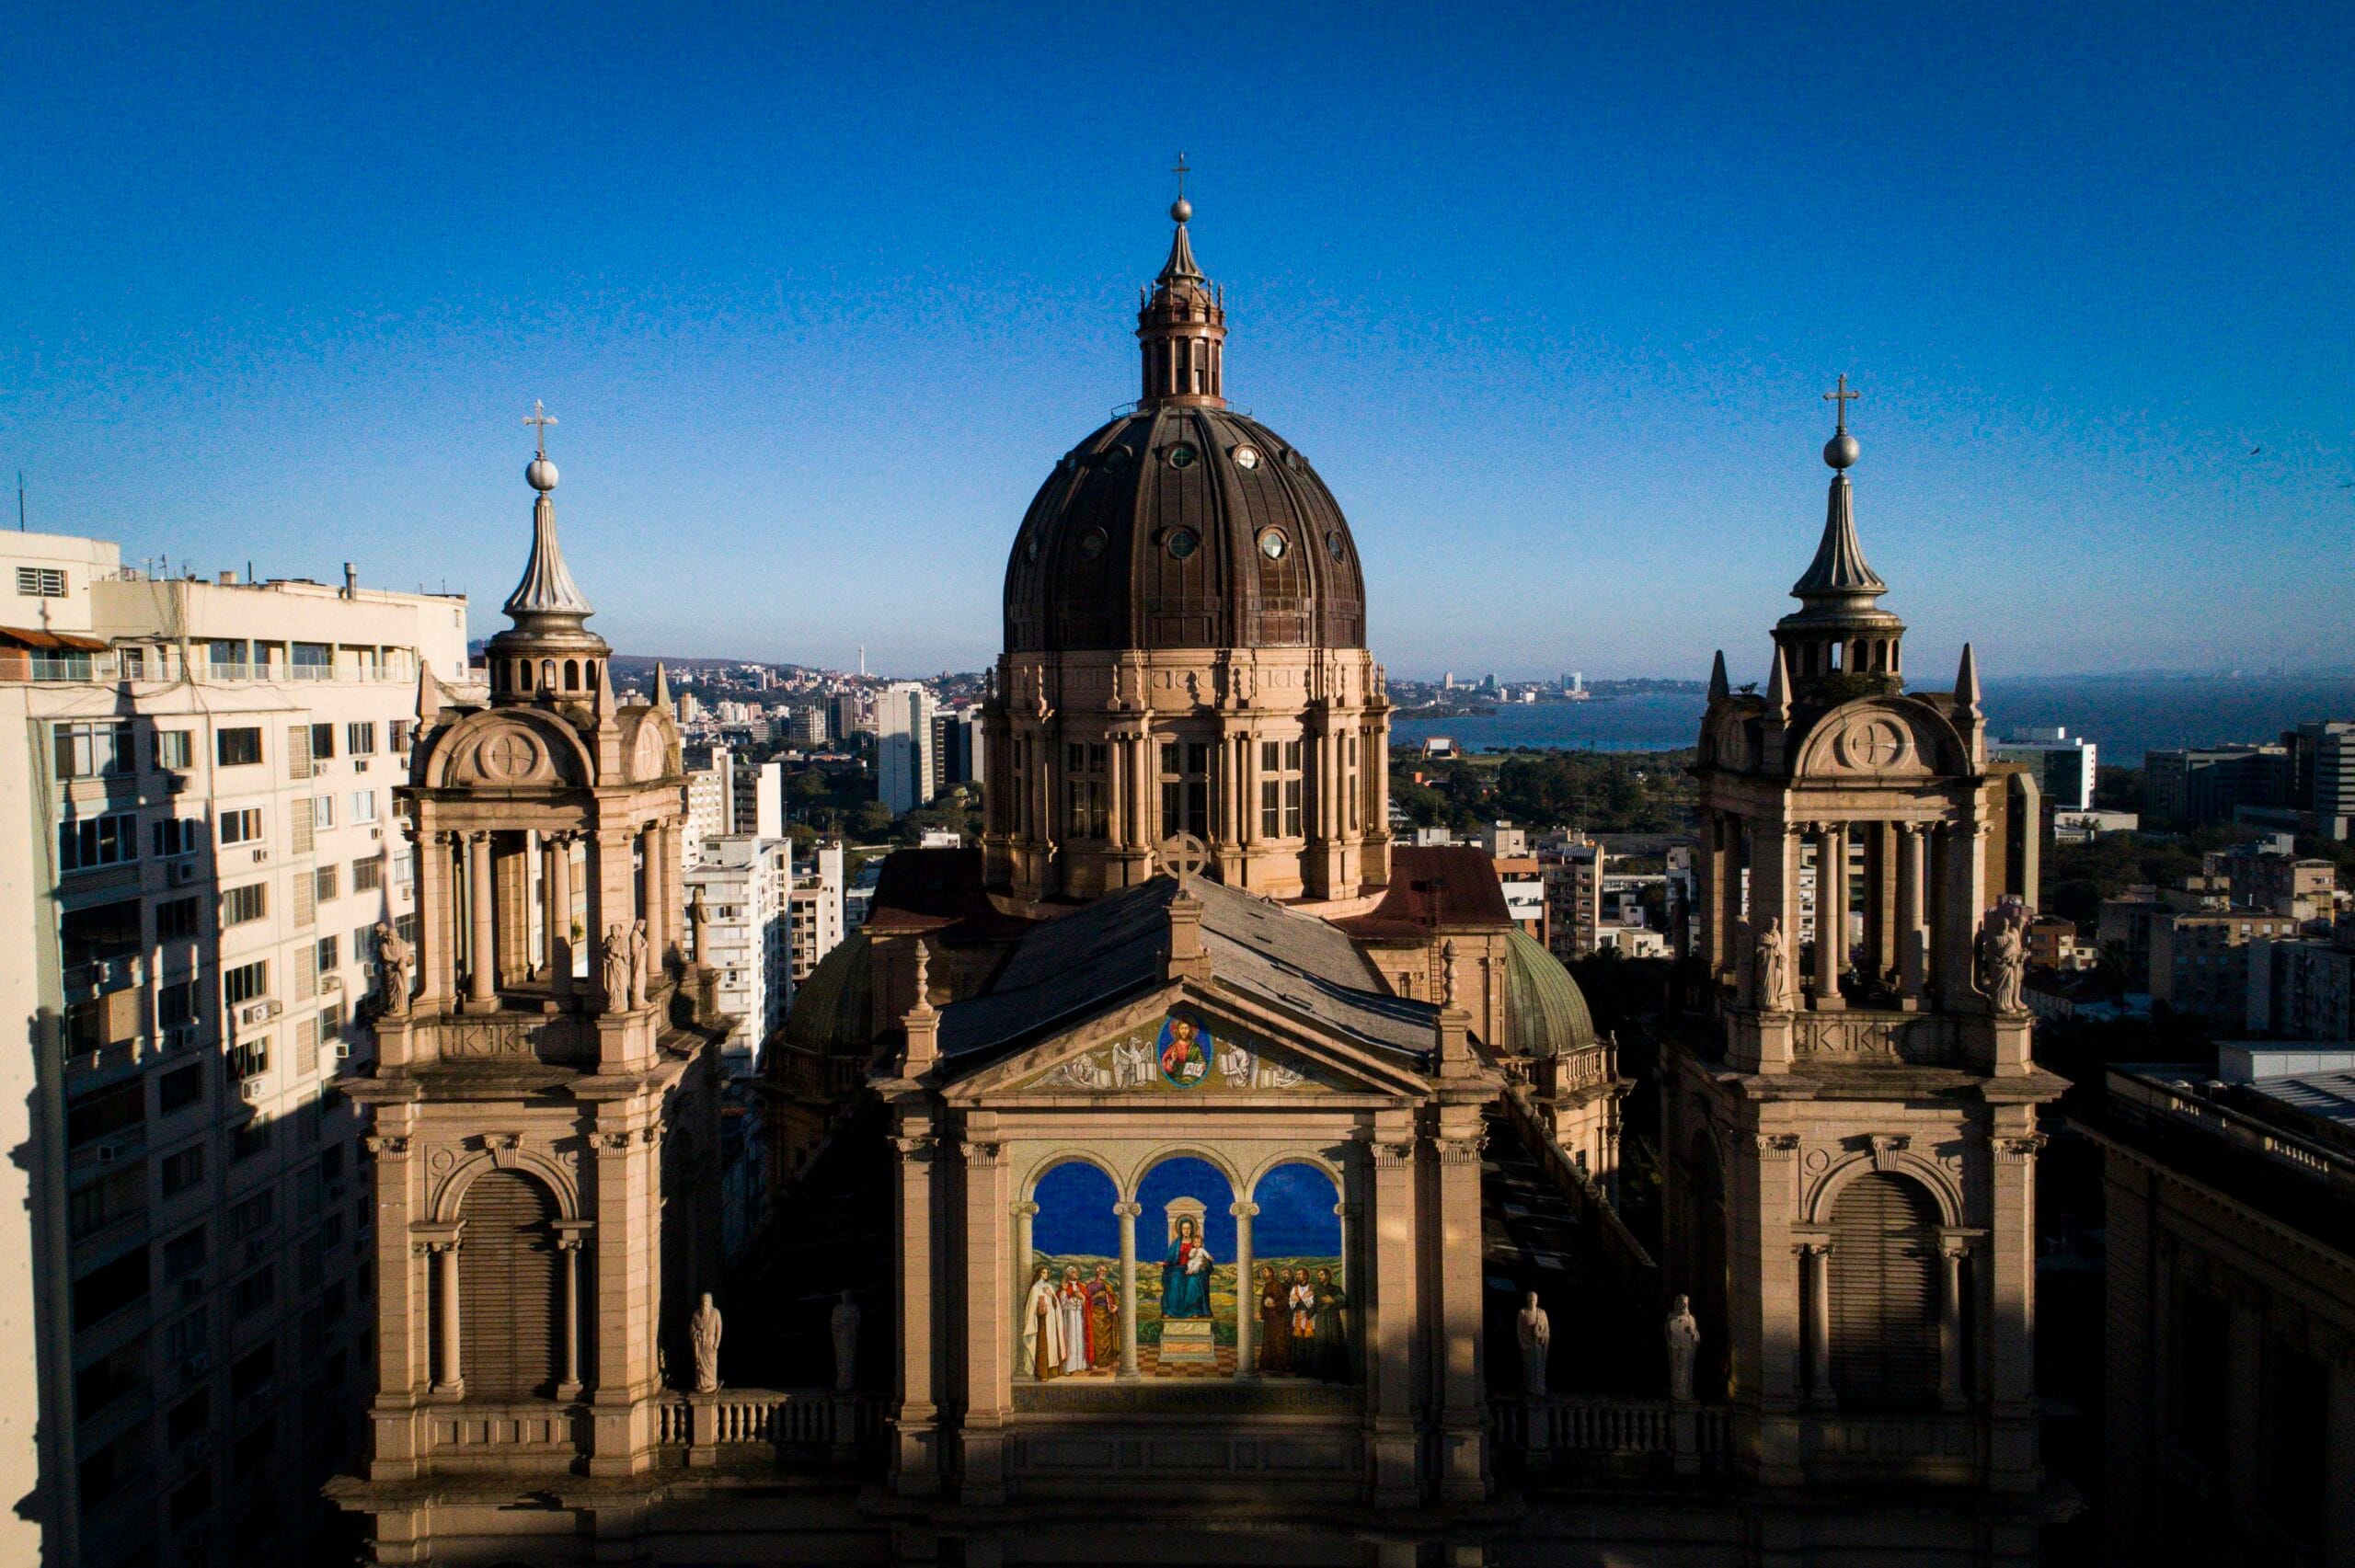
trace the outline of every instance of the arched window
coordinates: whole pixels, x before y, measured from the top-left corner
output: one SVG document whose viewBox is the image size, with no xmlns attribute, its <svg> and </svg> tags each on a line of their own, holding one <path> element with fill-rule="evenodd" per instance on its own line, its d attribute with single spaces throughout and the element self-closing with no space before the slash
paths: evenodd
<svg viewBox="0 0 2355 1568">
<path fill-rule="evenodd" d="M 1233 1187 L 1221 1169 L 1195 1156 L 1178 1156 L 1156 1164 L 1141 1181 L 1136 1196 L 1143 1211 L 1135 1222 L 1140 1288 L 1139 1327 L 1141 1369 L 1148 1375 L 1232 1375 L 1236 1333 L 1233 1313 L 1235 1230 Z"/>
<path fill-rule="evenodd" d="M 1048 1170 L 1034 1185 L 1030 1258 L 1022 1281 L 1017 1375 L 1044 1381 L 1067 1377 L 1109 1378 L 1117 1373 L 1120 1363 L 1123 1315 L 1134 1306 L 1120 1299 L 1120 1250 L 1116 1190 L 1110 1178 L 1092 1164 L 1074 1160 Z"/>
<path fill-rule="evenodd" d="M 1901 1176 L 1875 1172 L 1858 1177 L 1841 1191 L 1832 1207 L 1829 1264 L 1831 1381 L 1843 1407 L 1863 1409 L 1903 1409 L 1936 1405 L 1939 1379 L 1939 1298 L 1936 1205 L 1920 1185 Z"/>
<path fill-rule="evenodd" d="M 552 659 L 542 659 L 541 667 L 540 684 L 543 690 L 554 690 L 556 683 L 556 662 Z"/>
<path fill-rule="evenodd" d="M 1254 1365 L 1261 1376 L 1289 1376 L 1338 1383 L 1355 1381 L 1360 1335 L 1344 1248 L 1338 1191 L 1330 1174 L 1316 1165 L 1293 1161 L 1273 1168 L 1258 1179 L 1250 1196 L 1258 1210 L 1253 1219 L 1254 1268 L 1246 1305 L 1254 1313 Z"/>
<path fill-rule="evenodd" d="M 461 1371 L 469 1399 L 520 1399 L 546 1396 L 563 1372 L 558 1366 L 559 1259 L 552 1226 L 558 1209 L 549 1191 L 534 1178 L 508 1169 L 483 1173 L 466 1190 L 461 1207 L 463 1228 L 458 1253 Z"/>
<path fill-rule="evenodd" d="M 516 689 L 526 692 L 532 689 L 532 668 L 529 659 L 518 659 L 515 668 Z"/>
<path fill-rule="evenodd" d="M 598 680 L 598 668 L 596 660 L 589 660 L 584 665 L 584 686 L 590 688 L 595 687 Z"/>
<path fill-rule="evenodd" d="M 569 659 L 564 663 L 564 690 L 570 692 L 579 690 L 579 666 L 577 661 Z"/>
</svg>

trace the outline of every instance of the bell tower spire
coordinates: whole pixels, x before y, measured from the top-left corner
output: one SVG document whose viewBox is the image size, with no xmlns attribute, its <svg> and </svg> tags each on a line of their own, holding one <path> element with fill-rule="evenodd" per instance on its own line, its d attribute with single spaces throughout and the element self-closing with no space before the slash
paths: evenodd
<svg viewBox="0 0 2355 1568">
<path fill-rule="evenodd" d="M 1143 292 L 1137 332 L 1143 352 L 1141 401 L 1148 406 L 1165 404 L 1223 407 L 1223 349 L 1225 334 L 1223 295 L 1208 282 L 1193 256 L 1188 225 L 1194 212 L 1183 188 L 1189 166 L 1182 152 L 1174 168 L 1179 189 L 1168 211 L 1176 226 L 1168 257 L 1152 287 Z"/>
<path fill-rule="evenodd" d="M 1889 587 L 1867 563 L 1855 522 L 1851 485 L 1846 471 L 1860 458 L 1860 446 L 1844 423 L 1847 406 L 1862 395 L 1850 388 L 1843 372 L 1834 390 L 1821 395 L 1836 406 L 1835 431 L 1823 449 L 1823 460 L 1832 470 L 1823 529 L 1813 561 L 1790 590 L 1804 607 L 1779 621 L 1774 635 L 1787 659 L 1794 681 L 1803 687 L 1846 676 L 1874 678 L 1894 689 L 1901 684 L 1902 621 L 1877 602 Z"/>
<path fill-rule="evenodd" d="M 596 686 L 609 647 L 584 624 L 594 611 L 568 568 L 559 543 L 551 497 L 560 476 L 545 451 L 546 429 L 557 422 L 536 399 L 534 413 L 522 421 L 535 428 L 535 456 L 526 464 L 525 478 L 535 494 L 532 544 L 522 577 L 502 607 L 514 624 L 491 639 L 488 650 L 493 702 L 528 702 L 568 698 L 584 702 Z"/>
</svg>

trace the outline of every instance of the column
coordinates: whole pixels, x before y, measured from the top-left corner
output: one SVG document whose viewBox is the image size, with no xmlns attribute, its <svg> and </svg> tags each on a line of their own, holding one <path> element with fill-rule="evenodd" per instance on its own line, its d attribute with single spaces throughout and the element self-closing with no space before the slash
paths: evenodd
<svg viewBox="0 0 2355 1568">
<path fill-rule="evenodd" d="M 1940 1239 L 1941 1290 L 1939 1316 L 1940 1342 L 1940 1402 L 1947 1409 L 1965 1408 L 1968 1402 L 1962 1377 L 1963 1337 L 1962 1318 L 1962 1264 L 1967 1243 L 1959 1238 Z"/>
<path fill-rule="evenodd" d="M 416 900 L 421 914 L 419 959 L 423 972 L 422 992 L 413 1004 L 415 1011 L 432 1013 L 446 1007 L 457 991 L 456 965 L 455 889 L 452 862 L 452 836 L 437 830 L 416 833 Z"/>
<path fill-rule="evenodd" d="M 466 997 L 480 1012 L 495 1008 L 496 956 L 494 939 L 489 833 L 477 830 L 466 834 L 467 884 L 471 929 L 470 956 Z"/>
<path fill-rule="evenodd" d="M 1110 848 L 1117 851 L 1126 848 L 1130 841 L 1128 804 L 1124 789 L 1127 773 L 1125 743 L 1118 735 L 1108 737 L 1107 752 L 1107 834 Z"/>
<path fill-rule="evenodd" d="M 1924 910 L 1926 832 L 1924 824 L 1905 822 L 1897 825 L 1899 853 L 1896 933 L 1900 997 L 1907 1007 L 1919 1007 L 1924 994 L 1927 956 Z"/>
<path fill-rule="evenodd" d="M 1833 1398 L 1829 1365 L 1828 1241 L 1801 1242 L 1797 1249 L 1801 1258 L 1806 1367 L 1805 1396 L 1809 1403 L 1829 1404 Z"/>
<path fill-rule="evenodd" d="M 464 1389 L 460 1350 L 461 1325 L 456 1239 L 429 1242 L 439 1296 L 437 1334 L 440 1350 L 439 1374 L 433 1385 L 434 1393 L 454 1398 L 463 1397 Z"/>
<path fill-rule="evenodd" d="M 1987 824 L 1967 820 L 1946 825 L 1935 966 L 1944 1007 L 1951 1009 L 1966 1006 L 1975 997 L 1973 948 L 1980 920 Z"/>
<path fill-rule="evenodd" d="M 1005 1191 L 1006 1162 L 1002 1145 L 975 1137 L 960 1145 L 965 1161 L 966 1413 L 962 1425 L 963 1501 L 995 1504 L 1005 1500 L 1005 1433 L 1011 1379 L 1012 1335 L 1017 1315 L 1011 1294 L 1009 1218 L 1012 1207 Z"/>
<path fill-rule="evenodd" d="M 1837 982 L 1843 966 L 1848 890 L 1845 827 L 1841 824 L 1818 824 L 1817 828 L 1815 965 L 1809 987 L 1815 1008 L 1821 1011 L 1837 1011 L 1843 1006 Z"/>
<path fill-rule="evenodd" d="M 1755 939 L 1771 920 L 1779 922 L 1784 955 L 1779 987 L 1785 1007 L 1796 1006 L 1794 968 L 1799 949 L 1798 882 L 1795 866 L 1798 825 L 1769 821 L 1751 823 L 1751 892 L 1748 913 L 1753 949 L 1735 956 L 1739 971 L 1744 978 L 1743 994 L 1752 1006 L 1763 1008 L 1766 1001 L 1758 995 Z"/>
<path fill-rule="evenodd" d="M 1257 1320 L 1257 1292 L 1252 1275 L 1253 1264 L 1252 1219 L 1259 1210 L 1255 1203 L 1237 1201 L 1229 1207 L 1236 1224 L 1236 1350 L 1238 1380 L 1257 1380 L 1255 1348 Z"/>
<path fill-rule="evenodd" d="M 579 1235 L 562 1235 L 557 1242 L 563 1307 L 561 1330 L 563 1351 L 563 1375 L 557 1392 L 558 1399 L 570 1400 L 581 1392 L 580 1347 L 580 1289 L 579 1272 L 582 1243 Z"/>
<path fill-rule="evenodd" d="M 571 994 L 570 892 L 569 839 L 565 833 L 542 834 L 543 946 L 551 998 L 559 1002 L 568 1001 Z"/>
<path fill-rule="evenodd" d="M 1487 1496 L 1486 1431 L 1487 1416 L 1481 1351 L 1483 1302 L 1482 1233 L 1480 1194 L 1482 1133 L 1475 1113 L 1459 1126 L 1450 1126 L 1437 1141 L 1440 1281 L 1437 1355 L 1440 1388 L 1440 1496 L 1448 1501 L 1476 1502 Z"/>
<path fill-rule="evenodd" d="M 665 973 L 669 942 L 666 876 L 661 830 L 658 824 L 648 824 L 638 835 L 644 872 L 644 914 L 648 930 L 646 990 L 655 991 Z"/>
<path fill-rule="evenodd" d="M 1034 1201 L 1026 1201 L 1013 1206 L 1017 1226 L 1015 1253 L 1015 1277 L 1017 1299 L 1022 1304 L 1014 1325 L 1017 1344 L 1028 1325 L 1024 1319 L 1034 1270 L 1034 1221 L 1040 1206 Z M 1035 1379 L 1035 1367 L 1027 1357 L 1017 1361 L 1013 1374 L 1017 1380 Z"/>
<path fill-rule="evenodd" d="M 1121 1307 L 1121 1344 L 1119 1377 L 1133 1379 L 1141 1375 L 1138 1357 L 1136 1299 L 1137 1264 L 1135 1223 L 1142 1211 L 1142 1204 L 1126 1200 L 1114 1205 L 1114 1211 L 1119 1219 Z"/>
<path fill-rule="evenodd" d="M 1415 1141 L 1402 1129 L 1380 1132 L 1372 1149 L 1374 1242 L 1372 1256 L 1374 1290 L 1356 1297 L 1364 1306 L 1359 1317 L 1368 1344 L 1368 1403 L 1373 1415 L 1372 1463 L 1374 1500 L 1381 1505 L 1404 1505 L 1419 1500 L 1419 1436 L 1416 1430 L 1419 1356 L 1409 1336 L 1418 1314 L 1419 1254 Z"/>
<path fill-rule="evenodd" d="M 1358 1283 L 1351 1269 L 1351 1246 L 1352 1235 L 1350 1205 L 1345 1197 L 1332 1207 L 1338 1224 L 1340 1253 L 1339 1257 L 1340 1277 L 1338 1282 L 1345 1292 L 1350 1292 L 1350 1302 L 1356 1305 Z M 1363 1340 L 1361 1329 L 1359 1339 Z"/>
<path fill-rule="evenodd" d="M 932 1165 L 936 1145 L 923 1120 L 903 1118 L 894 1139 L 900 1177 L 894 1201 L 899 1244 L 895 1303 L 899 1324 L 898 1405 L 895 1422 L 892 1489 L 902 1495 L 928 1495 L 937 1491 L 936 1407 L 932 1398 L 935 1346 Z"/>
</svg>

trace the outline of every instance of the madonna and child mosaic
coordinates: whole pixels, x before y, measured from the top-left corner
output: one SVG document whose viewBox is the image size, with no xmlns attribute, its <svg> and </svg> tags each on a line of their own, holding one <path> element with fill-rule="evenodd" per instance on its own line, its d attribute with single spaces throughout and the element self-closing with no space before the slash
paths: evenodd
<svg viewBox="0 0 2355 1568">
<path fill-rule="evenodd" d="M 1074 1161 L 1049 1169 L 1034 1188 L 1031 1276 L 1022 1307 L 1022 1367 L 1031 1379 L 1111 1378 L 1119 1373 L 1123 1313 L 1135 1314 L 1139 1373 L 1150 1377 L 1219 1378 L 1237 1373 L 1237 1312 L 1253 1314 L 1253 1368 L 1259 1376 L 1350 1381 L 1354 1316 L 1343 1270 L 1339 1194 L 1327 1173 L 1308 1163 L 1284 1163 L 1262 1174 L 1251 1190 L 1254 1263 L 1247 1282 L 1236 1278 L 1236 1196 L 1225 1173 L 1206 1160 L 1180 1155 L 1152 1167 L 1138 1186 L 1136 1300 L 1121 1299 L 1117 1195 L 1111 1179 L 1092 1164 Z M 1164 1044 L 1165 1072 L 1185 1073 L 1189 1046 L 1209 1055 L 1216 1046 L 1205 1032 Z"/>
<path fill-rule="evenodd" d="M 1064 1060 L 1030 1082 L 1030 1087 L 1091 1090 L 1204 1091 L 1216 1092 L 1286 1090 L 1320 1087 L 1302 1069 L 1256 1042 L 1218 1034 L 1204 1016 L 1186 1009 L 1166 1013 L 1157 1026 L 1144 1025 Z"/>
</svg>

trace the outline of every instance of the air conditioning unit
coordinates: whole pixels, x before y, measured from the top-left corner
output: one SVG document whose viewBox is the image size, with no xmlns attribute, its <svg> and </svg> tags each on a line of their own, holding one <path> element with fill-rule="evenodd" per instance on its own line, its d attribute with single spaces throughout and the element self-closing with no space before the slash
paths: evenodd
<svg viewBox="0 0 2355 1568">
<path fill-rule="evenodd" d="M 370 768 L 370 761 L 365 758 L 355 758 L 353 761 L 353 772 L 358 773 L 367 773 Z"/>
<path fill-rule="evenodd" d="M 372 840 L 382 841 L 382 829 L 378 827 L 372 827 L 370 830 L 370 836 Z"/>
<path fill-rule="evenodd" d="M 340 992 L 342 989 L 342 979 L 339 975 L 332 974 L 320 975 L 318 981 L 318 989 L 321 993 Z"/>
<path fill-rule="evenodd" d="M 311 769 L 312 776 L 316 777 L 327 775 L 330 766 L 330 761 L 324 760 L 317 760 L 313 761 Z"/>
<path fill-rule="evenodd" d="M 197 1044 L 198 1029 L 194 1024 L 175 1025 L 164 1032 L 163 1048 L 167 1052 L 190 1049 Z"/>
<path fill-rule="evenodd" d="M 333 1047 L 333 1055 L 336 1059 L 348 1059 L 351 1053 L 350 1045 L 347 1042 L 338 1041 Z"/>
<path fill-rule="evenodd" d="M 98 1163 L 112 1163 L 120 1159 L 121 1151 L 120 1145 L 110 1143 L 98 1145 L 95 1151 L 94 1158 Z"/>
<path fill-rule="evenodd" d="M 168 871 L 168 881 L 170 886 L 178 887 L 191 885 L 199 880 L 201 867 L 192 860 L 184 859 L 171 863 Z"/>
<path fill-rule="evenodd" d="M 262 864 L 267 862 L 269 858 L 269 852 L 266 847 L 254 849 L 251 853 L 251 859 L 254 864 Z"/>
<path fill-rule="evenodd" d="M 193 782 L 190 774 L 176 773 L 167 774 L 165 788 L 168 794 L 177 795 L 186 793 L 192 787 Z"/>
<path fill-rule="evenodd" d="M 278 1016 L 282 1010 L 281 1003 L 274 1000 L 266 1000 L 249 1004 L 240 1009 L 237 1015 L 240 1025 L 254 1026 L 265 1024 Z"/>
<path fill-rule="evenodd" d="M 258 1103 L 265 1097 L 266 1088 L 260 1078 L 253 1078 L 240 1081 L 240 1095 L 247 1103 Z"/>
</svg>

